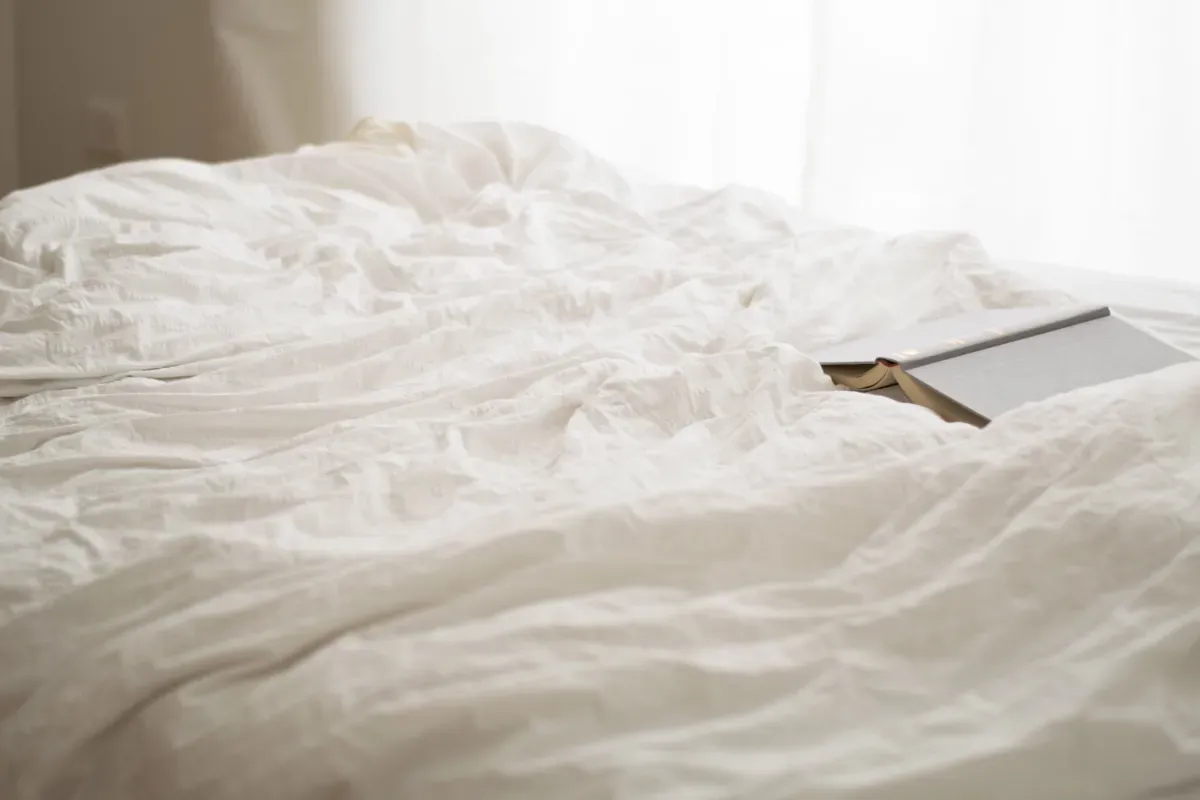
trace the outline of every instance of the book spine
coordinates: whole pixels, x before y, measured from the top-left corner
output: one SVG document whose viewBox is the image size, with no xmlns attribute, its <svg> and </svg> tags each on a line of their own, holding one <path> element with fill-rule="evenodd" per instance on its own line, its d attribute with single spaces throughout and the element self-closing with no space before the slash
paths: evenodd
<svg viewBox="0 0 1200 800">
<path fill-rule="evenodd" d="M 1085 322 L 1110 316 L 1109 307 L 1097 307 L 1069 316 L 1048 319 L 1044 322 L 1009 331 L 995 329 L 983 332 L 979 336 L 953 340 L 944 349 L 924 354 L 920 357 L 899 361 L 904 368 L 913 368 L 957 357 L 982 350 L 1061 329 Z"/>
</svg>

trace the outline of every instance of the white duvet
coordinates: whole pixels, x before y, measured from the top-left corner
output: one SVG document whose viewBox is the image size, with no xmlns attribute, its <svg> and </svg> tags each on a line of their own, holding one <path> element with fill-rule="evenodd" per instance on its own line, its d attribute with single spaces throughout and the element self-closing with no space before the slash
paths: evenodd
<svg viewBox="0 0 1200 800">
<path fill-rule="evenodd" d="M 750 191 L 690 192 L 629 187 L 605 164 L 542 129 L 482 125 L 443 129 L 365 123 L 348 142 L 218 168 L 167 160 L 117 167 L 14 195 L 0 206 L 0 395 L 14 399 L 0 414 L 0 798 L 39 798 L 718 798 L 1027 799 L 1200 797 L 1200 366 L 1186 366 L 1020 408 L 981 432 L 892 401 L 834 391 L 805 353 L 824 343 L 969 308 L 1063 301 L 992 265 L 970 237 L 935 233 L 895 237 L 817 225 Z"/>
</svg>

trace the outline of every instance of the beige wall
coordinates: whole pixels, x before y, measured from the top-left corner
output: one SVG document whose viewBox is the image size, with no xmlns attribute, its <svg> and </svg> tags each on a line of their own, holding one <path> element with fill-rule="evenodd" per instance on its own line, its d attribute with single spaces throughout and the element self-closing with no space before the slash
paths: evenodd
<svg viewBox="0 0 1200 800">
<path fill-rule="evenodd" d="M 339 138 L 352 128 L 340 113 L 340 73 L 330 48 L 330 33 L 342 12 L 341 3 L 334 0 L 208 0 L 218 66 L 217 103 L 217 158 L 230 159 L 253 153 L 287 151 L 305 144 Z M 400 5 L 412 0 L 395 0 Z"/>
<path fill-rule="evenodd" d="M 206 3 L 201 0 L 19 0 L 17 7 L 17 61 L 21 182 L 28 186 L 99 165 L 88 153 L 84 110 L 91 99 L 113 100 L 126 108 L 128 158 L 174 155 L 206 159 L 213 154 L 212 110 L 214 87 L 213 51 Z"/>
<path fill-rule="evenodd" d="M 16 61 L 14 0 L 0 0 L 0 198 L 18 186 L 18 168 L 16 82 Z"/>
<path fill-rule="evenodd" d="M 85 110 L 93 100 L 125 108 L 126 159 L 174 156 L 206 160 L 223 160 L 288 149 L 345 132 L 324 126 L 326 99 L 322 30 L 328 0 L 0 0 L 6 6 L 16 5 L 20 180 L 23 186 L 37 184 L 107 163 L 90 152 Z"/>
</svg>

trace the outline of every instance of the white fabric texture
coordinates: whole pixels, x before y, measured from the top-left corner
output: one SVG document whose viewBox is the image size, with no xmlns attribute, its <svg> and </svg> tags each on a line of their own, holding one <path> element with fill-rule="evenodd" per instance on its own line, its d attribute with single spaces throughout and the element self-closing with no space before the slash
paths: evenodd
<svg viewBox="0 0 1200 800">
<path fill-rule="evenodd" d="M 486 125 L 441 128 L 369 122 L 348 142 L 219 167 L 164 160 L 118 167 L 16 194 L 0 204 L 0 387 L 16 401 L 0 409 L 0 790 L 5 798 L 798 798 L 1129 798 L 1186 788 L 1200 770 L 1200 366 L 1188 365 L 1026 406 L 980 431 L 889 400 L 834 390 L 805 352 L 827 342 L 972 308 L 1065 302 L 1066 296 L 992 264 L 970 236 L 820 227 L 754 191 L 646 191 L 569 141 L 535 127 Z"/>
<path fill-rule="evenodd" d="M 305 95 L 331 98 L 326 112 L 346 127 L 365 114 L 444 122 L 468 119 L 521 119 L 561 129 L 620 165 L 669 182 L 714 186 L 735 181 L 776 192 L 820 216 L 889 230 L 970 229 L 998 256 L 1200 282 L 1200 240 L 1193 233 L 1200 206 L 1200 47 L 1200 4 L 1190 0 L 551 0 L 327 0 L 318 52 L 329 78 L 320 92 L 305 78 Z M 277 90 L 298 83 L 288 70 L 274 73 Z M 260 94 L 264 108 L 274 109 L 286 90 Z"/>
</svg>

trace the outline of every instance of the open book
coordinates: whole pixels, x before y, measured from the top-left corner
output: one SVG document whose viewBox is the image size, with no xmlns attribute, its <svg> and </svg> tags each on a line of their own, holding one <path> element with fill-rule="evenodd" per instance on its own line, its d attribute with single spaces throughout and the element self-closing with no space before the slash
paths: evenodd
<svg viewBox="0 0 1200 800">
<path fill-rule="evenodd" d="M 981 310 L 827 348 L 814 355 L 834 382 L 849 389 L 879 393 L 925 406 L 947 419 L 982 426 L 1006 410 L 1060 393 L 1152 371 L 1195 359 L 1112 314 L 1107 307 L 1065 308 L 1032 308 Z"/>
</svg>

